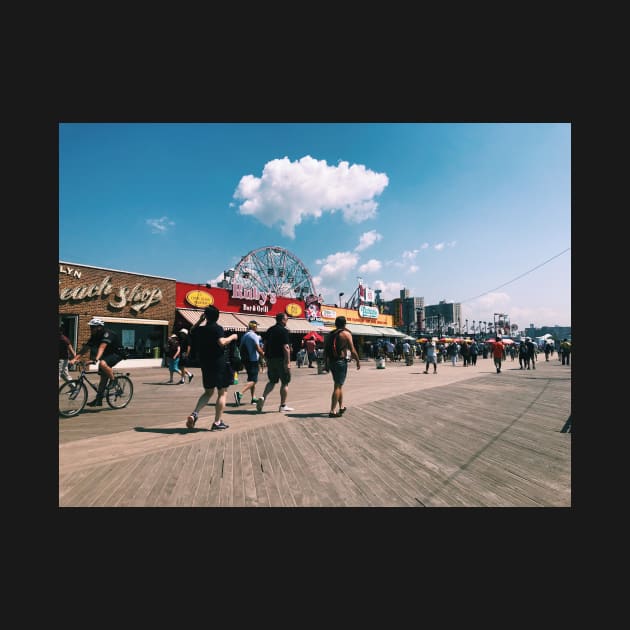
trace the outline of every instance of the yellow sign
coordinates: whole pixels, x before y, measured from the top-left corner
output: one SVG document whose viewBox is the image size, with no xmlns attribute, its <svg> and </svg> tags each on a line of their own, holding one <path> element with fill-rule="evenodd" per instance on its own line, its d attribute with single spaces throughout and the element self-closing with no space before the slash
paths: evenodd
<svg viewBox="0 0 630 630">
<path fill-rule="evenodd" d="M 214 304 L 214 299 L 212 295 L 205 291 L 199 290 L 194 290 L 187 293 L 185 297 L 186 301 L 193 306 L 199 308 L 204 308 L 213 304 Z"/>
<path fill-rule="evenodd" d="M 289 316 L 294 317 L 298 317 L 303 314 L 303 310 L 302 308 L 299 304 L 295 303 L 291 303 L 286 306 L 286 312 Z"/>
</svg>

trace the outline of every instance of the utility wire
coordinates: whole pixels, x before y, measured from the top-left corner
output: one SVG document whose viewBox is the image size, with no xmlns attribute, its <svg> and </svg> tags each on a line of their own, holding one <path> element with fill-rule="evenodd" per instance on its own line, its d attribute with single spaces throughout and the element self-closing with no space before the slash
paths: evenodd
<svg viewBox="0 0 630 630">
<path fill-rule="evenodd" d="M 459 302 L 462 303 L 469 302 L 508 285 L 525 276 L 548 263 L 554 259 L 565 253 L 572 248 L 569 247 L 540 264 L 507 282 L 495 288 L 473 297 L 468 298 Z"/>
</svg>

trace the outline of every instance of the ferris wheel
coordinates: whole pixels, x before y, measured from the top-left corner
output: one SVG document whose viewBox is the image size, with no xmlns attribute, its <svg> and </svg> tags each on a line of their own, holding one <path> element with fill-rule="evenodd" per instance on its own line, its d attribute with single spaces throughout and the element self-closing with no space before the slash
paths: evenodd
<svg viewBox="0 0 630 630">
<path fill-rule="evenodd" d="M 269 246 L 256 249 L 243 256 L 234 269 L 232 283 L 239 283 L 245 288 L 256 288 L 260 291 L 273 292 L 278 296 L 303 299 L 310 294 L 315 294 L 315 289 L 312 278 L 306 267 L 299 258 L 287 250 L 280 247 Z"/>
</svg>

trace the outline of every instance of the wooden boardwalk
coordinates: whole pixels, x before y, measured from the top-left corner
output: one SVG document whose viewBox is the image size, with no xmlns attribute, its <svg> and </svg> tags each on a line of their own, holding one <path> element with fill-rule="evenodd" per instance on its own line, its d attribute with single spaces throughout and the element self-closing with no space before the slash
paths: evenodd
<svg viewBox="0 0 630 630">
<path fill-rule="evenodd" d="M 243 387 L 244 372 L 239 386 L 230 387 L 224 420 L 231 428 L 220 432 L 209 432 L 215 405 L 207 406 L 193 432 L 185 429 L 185 420 L 202 391 L 200 370 L 193 368 L 195 377 L 190 385 L 165 385 L 169 371 L 157 367 L 130 370 L 135 388 L 134 398 L 127 409 L 89 408 L 75 418 L 59 420 L 59 507 L 571 507 L 571 368 L 552 358 L 547 364 L 542 354 L 536 370 L 519 370 L 517 361 L 506 361 L 501 374 L 496 374 L 491 359 L 480 359 L 474 368 L 439 364 L 437 375 L 422 373 L 424 365 L 388 364 L 385 370 L 377 370 L 373 362 L 364 362 L 358 372 L 351 363 L 344 391 L 347 414 L 335 420 L 328 417 L 332 380 L 330 374 L 317 374 L 315 369 L 293 367 L 288 402 L 296 411 L 285 414 L 278 413 L 279 393 L 277 385 L 260 415 L 252 405 L 233 406 L 233 392 Z M 262 373 L 256 392 L 261 393 L 268 378 Z"/>
</svg>

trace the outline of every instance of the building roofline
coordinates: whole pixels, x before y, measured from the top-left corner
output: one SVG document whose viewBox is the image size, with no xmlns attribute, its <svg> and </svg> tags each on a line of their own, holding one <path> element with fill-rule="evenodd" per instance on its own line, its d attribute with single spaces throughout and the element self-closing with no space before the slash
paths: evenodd
<svg viewBox="0 0 630 630">
<path fill-rule="evenodd" d="M 80 266 L 81 267 L 87 267 L 107 271 L 111 271 L 119 273 L 123 273 L 147 277 L 169 280 L 177 281 L 176 278 L 164 277 L 155 275 L 124 270 L 113 269 L 92 265 L 88 265 L 84 263 L 76 263 L 67 261 L 63 261 L 59 260 L 59 264 Z"/>
</svg>

